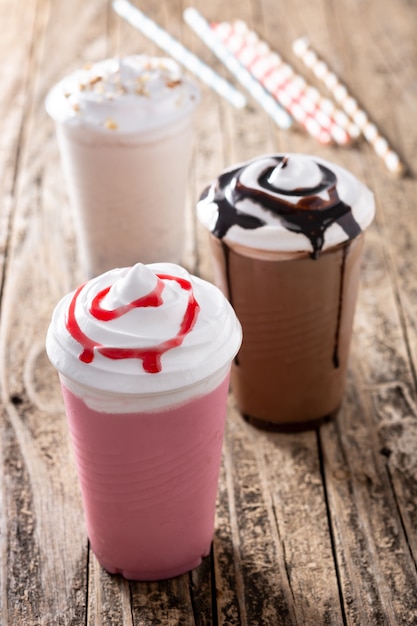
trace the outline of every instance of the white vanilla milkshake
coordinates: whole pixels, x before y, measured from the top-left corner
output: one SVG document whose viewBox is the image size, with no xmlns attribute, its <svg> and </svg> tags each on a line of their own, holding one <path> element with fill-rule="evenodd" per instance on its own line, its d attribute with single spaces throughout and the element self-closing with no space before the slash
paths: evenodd
<svg viewBox="0 0 417 626">
<path fill-rule="evenodd" d="M 75 72 L 57 84 L 50 92 L 46 100 L 46 110 L 56 123 L 57 134 L 70 201 L 73 208 L 79 237 L 81 261 L 88 278 L 112 268 L 159 261 L 180 262 L 184 241 L 184 213 L 187 178 L 192 146 L 193 129 L 192 124 L 193 113 L 199 100 L 199 89 L 182 74 L 174 60 L 137 55 L 119 59 L 109 59 Z"/>
</svg>

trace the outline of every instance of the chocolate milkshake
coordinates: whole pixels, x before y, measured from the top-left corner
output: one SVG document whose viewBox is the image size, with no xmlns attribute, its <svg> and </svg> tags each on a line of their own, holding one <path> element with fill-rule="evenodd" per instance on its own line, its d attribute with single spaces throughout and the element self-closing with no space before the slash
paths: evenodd
<svg viewBox="0 0 417 626">
<path fill-rule="evenodd" d="M 312 156 L 275 154 L 260 157 L 227 170 L 205 190 L 198 204 L 199 219 L 209 231 L 214 263 L 215 281 L 232 303 L 243 327 L 243 343 L 232 368 L 232 387 L 239 409 L 248 420 L 264 428 L 285 429 L 308 428 L 335 414 L 341 405 L 345 386 L 349 348 L 359 281 L 360 263 L 364 232 L 374 217 L 374 202 L 372 193 L 345 169 Z"/>
</svg>

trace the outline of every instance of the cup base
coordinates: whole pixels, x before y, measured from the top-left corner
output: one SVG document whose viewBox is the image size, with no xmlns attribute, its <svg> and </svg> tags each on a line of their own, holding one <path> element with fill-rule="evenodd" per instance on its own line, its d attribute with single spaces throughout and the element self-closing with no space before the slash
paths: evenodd
<svg viewBox="0 0 417 626">
<path fill-rule="evenodd" d="M 267 420 L 250 416 L 246 414 L 241 414 L 244 420 L 253 426 L 259 429 L 271 432 L 281 432 L 285 433 L 306 431 L 310 430 L 314 430 L 322 425 L 331 421 L 335 418 L 338 412 L 339 408 L 329 414 L 319 418 L 304 421 L 284 422 L 274 422 Z"/>
<path fill-rule="evenodd" d="M 153 570 L 149 571 L 143 570 L 133 571 L 112 566 L 100 561 L 100 565 L 108 572 L 113 575 L 120 575 L 127 580 L 134 581 L 140 581 L 145 582 L 167 580 L 189 572 L 199 566 L 202 562 L 203 558 L 207 557 L 210 551 L 210 547 L 203 555 L 197 557 L 190 562 L 172 568 L 155 571 Z"/>
</svg>

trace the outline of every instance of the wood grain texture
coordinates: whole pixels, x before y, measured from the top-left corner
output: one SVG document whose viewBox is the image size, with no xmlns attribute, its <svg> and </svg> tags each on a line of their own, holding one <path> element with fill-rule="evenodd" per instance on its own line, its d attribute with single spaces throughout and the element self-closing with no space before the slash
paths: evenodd
<svg viewBox="0 0 417 626">
<path fill-rule="evenodd" d="M 51 313 L 58 299 L 81 281 L 73 222 L 65 190 L 53 125 L 44 112 L 44 99 L 52 83 L 82 64 L 110 55 L 143 52 L 160 54 L 156 46 L 115 15 L 108 0 L 1 0 L 0 77 L 0 459 L 0 623 L 6 626 L 25 625 L 209 626 L 297 625 L 392 626 L 417 623 L 417 272 L 416 161 L 417 147 L 416 2 L 404 0 L 316 0 L 296 0 L 282 5 L 273 0 L 172 0 L 165 2 L 137 0 L 135 4 L 224 76 L 235 82 L 218 61 L 182 20 L 182 9 L 192 4 L 210 20 L 242 19 L 313 84 L 319 84 L 290 51 L 293 39 L 306 34 L 323 59 L 336 71 L 408 165 L 408 177 L 397 179 L 390 176 L 370 145 L 362 141 L 348 149 L 320 145 L 296 126 L 288 132 L 278 128 L 250 97 L 248 107 L 238 112 L 203 84 L 187 200 L 186 267 L 205 278 L 213 278 L 206 235 L 196 221 L 194 207 L 200 192 L 224 167 L 262 153 L 281 151 L 314 153 L 347 167 L 374 190 L 378 214 L 367 235 L 345 401 L 336 420 L 315 431 L 296 434 L 276 434 L 259 431 L 242 420 L 230 394 L 212 551 L 199 568 L 173 580 L 150 583 L 132 583 L 102 571 L 88 545 L 76 474 L 57 377 L 44 352 L 44 340 Z"/>
</svg>

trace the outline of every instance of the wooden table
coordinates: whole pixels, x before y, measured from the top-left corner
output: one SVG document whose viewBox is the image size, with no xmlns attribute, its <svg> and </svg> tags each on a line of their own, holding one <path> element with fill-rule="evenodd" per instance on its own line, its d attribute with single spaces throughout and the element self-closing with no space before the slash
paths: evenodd
<svg viewBox="0 0 417 626">
<path fill-rule="evenodd" d="M 232 78 L 182 20 L 182 10 L 191 3 L 210 20 L 243 19 L 314 85 L 316 81 L 290 50 L 293 39 L 305 34 L 358 99 L 407 164 L 408 177 L 394 178 L 366 141 L 349 148 L 322 146 L 300 128 L 280 130 L 254 101 L 239 112 L 205 86 L 199 110 L 194 158 L 189 181 L 187 265 L 193 272 L 211 279 L 206 236 L 195 223 L 193 206 L 202 189 L 225 166 L 262 153 L 280 151 L 315 153 L 347 167 L 375 191 L 377 218 L 368 232 L 345 402 L 336 420 L 315 431 L 296 434 L 272 434 L 257 430 L 243 421 L 230 398 L 212 553 L 196 571 L 161 583 L 132 583 L 109 575 L 98 566 L 87 542 L 78 487 L 57 378 L 44 353 L 45 332 L 56 301 L 80 282 L 73 225 L 63 182 L 53 125 L 44 112 L 44 97 L 53 82 L 84 63 L 118 53 L 160 53 L 159 49 L 113 13 L 108 0 L 1 0 L 0 5 L 0 199 L 1 396 L 0 449 L 1 625 L 152 625 L 156 624 L 293 625 L 417 625 L 417 422 L 416 399 L 417 336 L 417 286 L 416 151 L 417 145 L 416 4 L 402 0 L 330 0 L 278 2 L 271 0 L 203 0 L 135 1 L 141 9 L 226 77 Z"/>
</svg>

